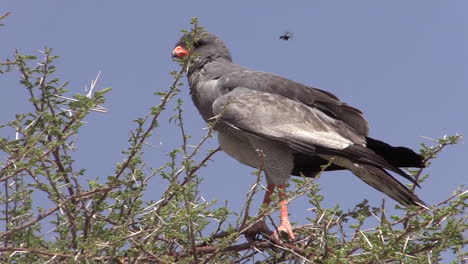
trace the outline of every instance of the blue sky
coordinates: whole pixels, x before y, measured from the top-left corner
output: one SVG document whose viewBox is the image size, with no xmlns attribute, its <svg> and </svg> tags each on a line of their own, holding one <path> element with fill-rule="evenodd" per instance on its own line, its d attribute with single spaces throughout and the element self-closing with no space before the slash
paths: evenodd
<svg viewBox="0 0 468 264">
<path fill-rule="evenodd" d="M 0 30 L 0 59 L 5 60 L 17 49 L 23 53 L 34 53 L 33 49 L 51 48 L 59 56 L 57 77 L 70 81 L 70 93 L 84 93 L 84 86 L 102 72 L 98 88 L 112 87 L 105 105 L 109 110 L 107 114 L 92 113 L 76 139 L 78 150 L 74 155 L 79 167 L 87 168 L 87 177 L 104 179 L 113 173 L 116 163 L 124 159 L 120 151 L 128 147 L 128 131 L 136 126 L 131 121 L 146 114 L 160 99 L 152 93 L 166 90 L 172 82 L 169 72 L 180 68 L 169 56 L 183 28 L 189 28 L 190 17 L 198 17 L 200 24 L 221 37 L 231 50 L 235 62 L 248 67 L 281 75 L 299 82 L 332 92 L 345 102 L 362 110 L 370 124 L 370 136 L 390 143 L 418 149 L 421 142 L 433 144 L 420 136 L 435 138 L 468 131 L 468 33 L 468 1 L 343 1 L 164 1 L 20 1 L 8 0 L 2 2 L 1 12 L 12 11 L 11 15 Z M 200 190 L 206 199 L 228 200 L 234 210 L 239 209 L 254 178 L 250 174 L 253 169 L 243 166 L 224 154 L 218 154 L 208 168 L 201 170 L 200 175 L 204 179 Z M 445 150 L 426 172 L 432 175 L 417 192 L 420 198 L 431 204 L 443 200 L 468 179 L 465 166 L 468 156 L 466 144 L 462 143 Z M 326 206 L 341 205 L 346 210 L 366 198 L 377 207 L 384 196 L 359 180 L 349 172 L 331 172 L 323 175 L 319 180 Z M 32 110 L 27 101 L 27 91 L 17 83 L 17 74 L 1 75 L 0 124 L 12 120 L 15 114 Z M 180 137 L 174 125 L 161 120 L 161 126 L 148 142 L 157 147 L 145 150 L 148 163 L 155 167 L 167 160 L 165 153 L 180 143 Z M 192 104 L 186 84 L 179 96 L 185 100 L 186 128 L 193 137 L 192 145 L 205 134 L 205 124 Z M 311 216 L 304 197 L 290 206 L 291 220 L 302 223 Z M 148 199 L 158 200 L 163 189 L 160 182 L 154 180 L 154 191 L 147 194 Z M 286 30 L 293 32 L 294 38 L 287 42 L 277 39 Z M 218 142 L 213 139 L 206 148 L 215 148 Z M 9 131 L 2 130 L 0 135 L 7 136 Z M 258 206 L 263 193 L 255 201 Z"/>
</svg>

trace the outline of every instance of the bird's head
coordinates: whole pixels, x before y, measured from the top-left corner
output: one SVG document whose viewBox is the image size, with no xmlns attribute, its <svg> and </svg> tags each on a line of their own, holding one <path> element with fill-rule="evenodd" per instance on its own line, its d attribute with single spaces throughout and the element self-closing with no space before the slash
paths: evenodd
<svg viewBox="0 0 468 264">
<path fill-rule="evenodd" d="M 174 49 L 172 52 L 172 56 L 177 58 L 182 59 L 190 55 L 195 58 L 199 58 L 204 61 L 211 59 L 223 58 L 227 60 L 232 61 L 230 53 L 228 49 L 220 38 L 213 34 L 203 30 L 202 30 L 195 33 L 191 32 L 185 33 L 176 44 Z"/>
</svg>

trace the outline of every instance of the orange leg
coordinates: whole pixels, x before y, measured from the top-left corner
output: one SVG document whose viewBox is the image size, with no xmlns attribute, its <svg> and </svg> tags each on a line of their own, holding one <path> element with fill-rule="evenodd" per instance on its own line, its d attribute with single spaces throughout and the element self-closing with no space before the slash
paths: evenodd
<svg viewBox="0 0 468 264">
<path fill-rule="evenodd" d="M 263 204 L 269 205 L 271 201 L 271 196 L 275 188 L 275 185 L 273 184 L 268 184 L 267 189 L 266 193 L 265 191 L 264 201 L 263 199 Z"/>
<path fill-rule="evenodd" d="M 291 240 L 294 240 L 295 238 L 289 219 L 288 214 L 288 210 L 285 191 L 286 188 L 285 185 L 278 185 L 280 200 L 280 225 L 278 228 L 278 233 L 283 232 L 287 234 Z"/>
<path fill-rule="evenodd" d="M 284 191 L 286 187 L 284 186 L 286 185 L 278 185 L 280 200 L 281 198 L 280 205 L 280 225 L 277 230 L 276 234 L 279 238 L 280 233 L 282 232 L 286 233 L 291 240 L 294 240 L 295 238 L 289 219 L 288 214 L 287 202 L 285 201 L 286 195 Z M 271 201 L 271 196 L 276 186 L 274 184 L 270 184 L 267 186 L 267 190 L 264 197 L 263 204 L 264 204 L 268 205 Z"/>
</svg>

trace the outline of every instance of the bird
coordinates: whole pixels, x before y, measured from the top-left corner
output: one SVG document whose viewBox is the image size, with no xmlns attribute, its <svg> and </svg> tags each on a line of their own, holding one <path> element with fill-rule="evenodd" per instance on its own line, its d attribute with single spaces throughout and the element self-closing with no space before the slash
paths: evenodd
<svg viewBox="0 0 468 264">
<path fill-rule="evenodd" d="M 424 158 L 407 147 L 396 147 L 382 141 L 369 137 L 368 123 L 360 110 L 343 102 L 336 96 L 330 92 L 302 84 L 271 73 L 254 70 L 234 63 L 230 51 L 222 40 L 218 36 L 203 29 L 190 33 L 185 33 L 177 42 L 172 52 L 172 57 L 182 59 L 189 57 L 189 64 L 185 66 L 191 95 L 194 104 L 206 122 L 214 122 L 214 129 L 217 133 L 218 141 L 222 150 L 241 163 L 264 171 L 267 184 L 263 204 L 269 206 L 274 189 L 278 189 L 280 210 L 280 224 L 275 232 L 291 240 L 296 239 L 289 219 L 286 188 L 291 175 L 295 176 L 316 177 L 322 170 L 322 165 L 330 165 L 324 170 L 349 170 L 364 182 L 393 199 L 404 206 L 425 206 L 424 202 L 388 172 L 402 176 L 419 187 L 417 181 L 402 170 L 402 166 L 420 168 L 425 166 Z"/>
</svg>

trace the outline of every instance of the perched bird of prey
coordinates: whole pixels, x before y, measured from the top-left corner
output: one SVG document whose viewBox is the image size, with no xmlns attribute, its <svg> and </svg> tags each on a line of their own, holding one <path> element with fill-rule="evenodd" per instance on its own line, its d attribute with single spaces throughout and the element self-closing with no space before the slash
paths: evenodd
<svg viewBox="0 0 468 264">
<path fill-rule="evenodd" d="M 274 74 L 254 70 L 234 64 L 229 50 L 220 38 L 213 34 L 205 31 L 198 31 L 195 35 L 187 33 L 178 41 L 172 53 L 173 57 L 182 58 L 190 55 L 190 63 L 187 69 L 187 76 L 193 101 L 205 121 L 212 121 L 216 117 L 215 127 L 222 150 L 243 164 L 263 169 L 266 175 L 267 187 L 264 203 L 269 205 L 272 192 L 277 188 L 280 198 L 280 224 L 277 231 L 286 233 L 290 239 L 295 239 L 289 220 L 285 191 L 285 187 L 291 175 L 313 177 L 321 171 L 321 165 L 331 163 L 327 170 L 348 169 L 367 184 L 384 193 L 404 206 L 425 205 L 422 201 L 388 172 L 392 172 L 404 177 L 417 185 L 414 179 L 401 170 L 400 167 L 424 167 L 423 158 L 410 149 L 403 147 L 394 147 L 381 141 L 368 137 L 368 124 L 361 111 L 342 102 L 334 95 L 326 91 L 304 85 Z M 262 159 L 259 158 L 258 149 L 263 153 Z M 193 45 L 187 45 L 191 41 Z"/>
</svg>

